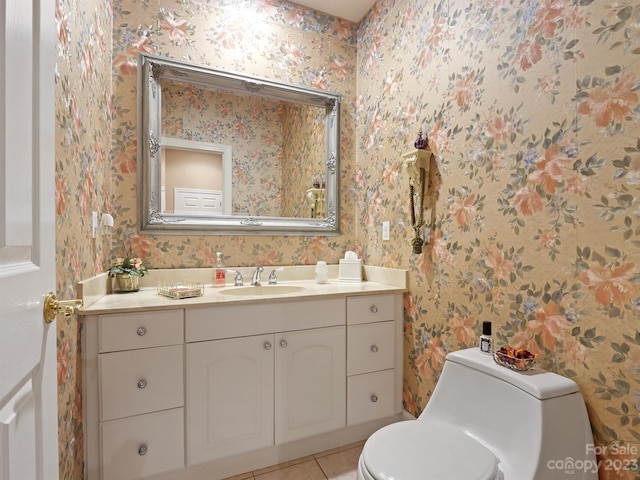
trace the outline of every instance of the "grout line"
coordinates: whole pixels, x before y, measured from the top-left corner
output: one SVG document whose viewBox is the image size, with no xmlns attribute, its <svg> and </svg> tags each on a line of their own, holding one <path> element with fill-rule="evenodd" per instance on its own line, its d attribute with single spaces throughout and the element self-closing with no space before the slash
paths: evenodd
<svg viewBox="0 0 640 480">
<path fill-rule="evenodd" d="M 318 461 L 315 455 L 314 456 L 314 460 L 317 466 L 318 466 L 320 470 L 323 474 L 325 478 L 325 480 L 329 480 L 329 478 L 327 474 L 322 467 Z"/>
</svg>

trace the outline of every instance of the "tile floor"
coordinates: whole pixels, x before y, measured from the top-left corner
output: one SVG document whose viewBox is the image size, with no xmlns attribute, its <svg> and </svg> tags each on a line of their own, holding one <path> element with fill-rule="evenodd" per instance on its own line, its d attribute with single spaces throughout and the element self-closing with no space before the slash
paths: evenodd
<svg viewBox="0 0 640 480">
<path fill-rule="evenodd" d="M 357 480 L 357 463 L 365 441 L 356 443 L 294 460 L 281 464 L 232 477 L 225 480 Z"/>
</svg>

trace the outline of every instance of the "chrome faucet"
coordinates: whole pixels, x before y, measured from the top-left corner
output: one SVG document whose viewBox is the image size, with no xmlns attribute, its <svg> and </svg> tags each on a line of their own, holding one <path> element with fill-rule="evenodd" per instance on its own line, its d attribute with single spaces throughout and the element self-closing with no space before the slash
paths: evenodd
<svg viewBox="0 0 640 480">
<path fill-rule="evenodd" d="M 263 266 L 258 266 L 260 267 L 257 267 L 253 274 L 252 278 L 251 285 L 256 286 L 260 286 L 261 284 L 261 275 L 264 270 Z"/>
<path fill-rule="evenodd" d="M 234 282 L 235 287 L 236 286 L 243 286 L 244 281 L 242 275 L 239 271 L 236 270 L 235 272 L 236 274 Z M 234 272 L 234 270 L 229 270 L 230 272 Z"/>
<path fill-rule="evenodd" d="M 276 268 L 272 270 L 269 276 L 269 285 L 273 285 L 277 284 L 277 276 L 276 272 L 284 270 L 284 268 L 280 267 L 281 268 Z"/>
</svg>

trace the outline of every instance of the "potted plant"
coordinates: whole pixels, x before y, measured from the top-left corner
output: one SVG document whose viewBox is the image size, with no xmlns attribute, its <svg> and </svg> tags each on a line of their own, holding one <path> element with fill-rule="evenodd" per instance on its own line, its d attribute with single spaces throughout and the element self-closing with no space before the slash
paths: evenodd
<svg viewBox="0 0 640 480">
<path fill-rule="evenodd" d="M 117 258 L 115 262 L 107 271 L 110 277 L 115 277 L 117 286 L 116 291 L 121 292 L 133 292 L 139 290 L 139 278 L 144 276 L 148 272 L 147 268 L 143 265 L 142 259 L 138 257 L 133 257 L 129 255 L 129 256 L 122 258 Z"/>
</svg>

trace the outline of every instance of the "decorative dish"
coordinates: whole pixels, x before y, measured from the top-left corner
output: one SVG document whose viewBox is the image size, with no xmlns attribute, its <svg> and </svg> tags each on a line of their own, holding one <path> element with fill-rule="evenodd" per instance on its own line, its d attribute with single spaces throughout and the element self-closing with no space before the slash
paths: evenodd
<svg viewBox="0 0 640 480">
<path fill-rule="evenodd" d="M 530 352 L 528 350 L 510 347 L 501 347 L 500 349 L 494 352 L 493 356 L 496 363 L 516 371 L 526 371 L 536 366 L 538 355 Z"/>
<path fill-rule="evenodd" d="M 159 283 L 158 286 L 157 293 L 164 296 L 175 299 L 182 299 L 202 296 L 204 292 L 204 284 L 186 281 L 175 284 L 169 284 Z"/>
</svg>

